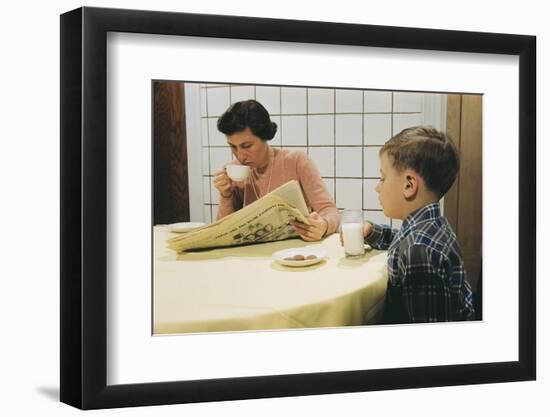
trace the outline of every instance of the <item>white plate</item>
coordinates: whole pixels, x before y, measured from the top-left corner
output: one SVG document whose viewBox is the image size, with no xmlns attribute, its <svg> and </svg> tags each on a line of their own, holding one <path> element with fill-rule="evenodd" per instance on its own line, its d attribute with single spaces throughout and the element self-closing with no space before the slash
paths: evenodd
<svg viewBox="0 0 550 417">
<path fill-rule="evenodd" d="M 296 267 L 302 267 L 312 265 L 320 262 L 326 258 L 326 252 L 319 248 L 315 247 L 309 247 L 305 247 L 297 248 L 293 248 L 277 251 L 272 254 L 272 258 L 278 263 L 285 266 Z M 305 256 L 311 255 L 315 255 L 317 257 L 314 259 L 296 260 L 288 260 L 284 258 L 292 257 L 299 254 Z"/>
<path fill-rule="evenodd" d="M 207 223 L 199 222 L 182 222 L 180 223 L 176 223 L 167 225 L 168 230 L 172 232 L 179 233 L 183 233 L 188 232 L 194 229 L 204 226 Z"/>
</svg>

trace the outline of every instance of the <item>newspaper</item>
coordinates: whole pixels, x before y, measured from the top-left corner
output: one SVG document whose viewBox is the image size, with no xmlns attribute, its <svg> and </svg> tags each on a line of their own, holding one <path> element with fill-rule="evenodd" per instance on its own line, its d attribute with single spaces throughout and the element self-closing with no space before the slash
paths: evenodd
<svg viewBox="0 0 550 417">
<path fill-rule="evenodd" d="M 192 250 L 241 245 L 282 240 L 299 236 L 289 222 L 296 221 L 308 224 L 307 216 L 309 212 L 300 187 L 296 180 L 292 180 L 279 187 L 263 197 L 235 212 L 215 222 L 167 240 L 167 247 L 179 253 Z"/>
</svg>

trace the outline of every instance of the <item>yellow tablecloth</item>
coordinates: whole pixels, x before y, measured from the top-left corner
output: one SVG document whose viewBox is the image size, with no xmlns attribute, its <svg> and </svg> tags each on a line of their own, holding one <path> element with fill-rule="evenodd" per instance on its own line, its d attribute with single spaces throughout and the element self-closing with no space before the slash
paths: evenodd
<svg viewBox="0 0 550 417">
<path fill-rule="evenodd" d="M 286 267 L 275 263 L 271 257 L 272 253 L 282 249 L 312 245 L 299 239 L 237 247 L 178 254 L 164 247 L 166 239 L 175 235 L 158 226 L 154 230 L 154 334 L 322 327 L 332 327 L 375 323 L 380 319 L 387 284 L 386 251 L 371 250 L 361 259 L 346 259 L 337 234 L 312 244 L 321 246 L 328 253 L 328 259 L 315 265 L 299 268 Z"/>
</svg>

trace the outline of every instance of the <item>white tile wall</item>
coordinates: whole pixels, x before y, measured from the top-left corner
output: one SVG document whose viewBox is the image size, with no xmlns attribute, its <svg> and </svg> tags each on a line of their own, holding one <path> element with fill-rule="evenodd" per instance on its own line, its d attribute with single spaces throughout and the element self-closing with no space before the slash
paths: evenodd
<svg viewBox="0 0 550 417">
<path fill-rule="evenodd" d="M 282 110 L 282 114 L 306 114 L 306 88 L 281 88 Z"/>
<path fill-rule="evenodd" d="M 209 205 L 204 205 L 203 212 L 204 219 L 203 221 L 207 223 L 211 223 L 212 222 L 211 211 L 211 206 Z"/>
<path fill-rule="evenodd" d="M 275 135 L 272 140 L 271 138 L 270 145 L 273 146 L 280 146 L 281 144 L 281 116 L 270 116 L 270 117 L 272 121 L 273 122 L 277 124 L 277 130 Z"/>
<path fill-rule="evenodd" d="M 217 87 L 213 88 L 207 88 L 207 106 L 208 116 L 212 117 L 219 116 L 225 112 L 230 105 L 229 94 L 229 87 Z"/>
<path fill-rule="evenodd" d="M 359 209 L 362 207 L 362 179 L 340 179 L 336 178 L 336 204 L 338 208 Z"/>
<path fill-rule="evenodd" d="M 365 112 L 367 113 L 392 112 L 392 92 L 376 91 L 365 91 L 364 100 Z"/>
<path fill-rule="evenodd" d="M 333 177 L 335 172 L 334 167 L 334 147 L 309 147 L 309 154 L 310 158 L 314 161 L 322 177 Z"/>
<path fill-rule="evenodd" d="M 375 222 L 400 227 L 401 221 L 386 218 L 381 209 L 375 189 L 379 176 L 379 149 L 390 137 L 406 127 L 422 124 L 424 119 L 424 95 L 419 93 L 396 93 L 381 91 L 349 90 L 332 89 L 234 85 L 218 85 L 215 89 L 211 83 L 200 89 L 201 137 L 203 148 L 203 175 L 210 175 L 202 178 L 204 197 L 204 221 L 214 221 L 218 208 L 218 191 L 213 187 L 211 175 L 232 159 L 225 136 L 216 129 L 217 117 L 227 109 L 230 103 L 254 97 L 266 107 L 272 119 L 278 126 L 278 130 L 270 145 L 304 150 L 316 164 L 329 192 L 339 208 L 363 208 L 366 219 Z"/>
<path fill-rule="evenodd" d="M 362 147 L 336 147 L 336 177 L 362 177 Z"/>
<path fill-rule="evenodd" d="M 423 120 L 423 115 L 420 113 L 416 113 L 412 114 L 393 114 L 393 135 L 397 134 L 406 128 L 422 124 Z"/>
<path fill-rule="evenodd" d="M 363 90 L 336 90 L 336 113 L 362 113 L 363 109 Z"/>
<path fill-rule="evenodd" d="M 305 146 L 307 142 L 307 135 L 306 116 L 282 116 L 281 124 L 282 126 L 281 138 L 283 146 Z"/>
<path fill-rule="evenodd" d="M 203 177 L 203 195 L 204 203 L 210 203 L 211 201 L 210 191 L 211 189 L 212 177 Z"/>
<path fill-rule="evenodd" d="M 364 182 L 364 188 L 363 192 L 364 196 L 363 207 L 366 209 L 382 209 L 378 199 L 378 194 L 375 190 L 377 185 L 379 181 L 378 179 L 365 179 Z"/>
<path fill-rule="evenodd" d="M 335 179 L 329 178 L 323 178 L 323 182 L 324 181 L 328 191 L 334 201 L 335 198 L 335 192 L 334 194 L 335 188 Z"/>
<path fill-rule="evenodd" d="M 392 135 L 391 123 L 392 123 L 392 114 L 366 114 L 364 118 L 365 145 L 383 145 Z"/>
<path fill-rule="evenodd" d="M 227 146 L 227 140 L 226 136 L 217 129 L 217 118 L 208 118 L 208 124 L 209 146 Z"/>
<path fill-rule="evenodd" d="M 219 204 L 220 194 L 219 196 L 219 191 L 215 188 L 213 184 L 211 186 L 211 203 L 214 204 Z"/>
<path fill-rule="evenodd" d="M 281 113 L 281 90 L 279 87 L 261 86 L 256 86 L 256 100 L 260 102 L 267 110 L 271 115 Z"/>
<path fill-rule="evenodd" d="M 202 118 L 201 121 L 201 140 L 202 146 L 208 146 L 208 134 L 209 136 L 208 127 L 208 119 L 204 118 Z"/>
<path fill-rule="evenodd" d="M 200 91 L 201 111 L 201 117 L 206 117 L 207 115 L 207 105 L 206 94 L 206 90 L 205 88 L 201 88 Z"/>
<path fill-rule="evenodd" d="M 203 148 L 202 151 L 202 160 L 203 174 L 210 174 L 210 169 L 209 171 L 210 163 L 210 152 L 209 148 Z"/>
<path fill-rule="evenodd" d="M 391 222 L 392 227 L 395 228 L 401 228 L 402 224 L 402 220 L 396 219 L 392 219 Z"/>
<path fill-rule="evenodd" d="M 336 115 L 336 144 L 341 145 L 361 145 L 363 141 L 362 136 L 363 136 L 362 117 L 360 114 L 356 115 L 349 115 L 346 114 L 342 115 Z"/>
<path fill-rule="evenodd" d="M 232 156 L 230 151 L 228 147 L 226 148 L 211 148 L 210 151 L 210 165 L 211 163 L 210 172 L 212 175 L 216 172 L 222 169 L 224 165 L 232 160 Z"/>
<path fill-rule="evenodd" d="M 391 223 L 390 219 L 385 216 L 382 211 L 375 211 L 367 210 L 364 215 L 364 219 L 370 222 L 380 224 L 384 224 L 391 225 Z"/>
<path fill-rule="evenodd" d="M 422 107 L 424 94 L 419 93 L 401 92 L 394 92 L 394 99 L 393 112 L 422 112 L 423 108 Z"/>
<path fill-rule="evenodd" d="M 380 177 L 380 162 L 379 153 L 380 147 L 364 147 L 364 177 Z"/>
<path fill-rule="evenodd" d="M 308 104 L 308 108 L 307 110 L 309 114 L 316 113 L 334 113 L 334 89 L 314 89 L 310 88 L 307 90 Z"/>
<path fill-rule="evenodd" d="M 334 145 L 334 115 L 312 115 L 308 117 L 308 145 Z"/>
<path fill-rule="evenodd" d="M 232 86 L 230 90 L 231 95 L 230 96 L 230 102 L 233 103 L 240 101 L 251 99 L 255 99 L 255 90 L 253 86 Z"/>
</svg>

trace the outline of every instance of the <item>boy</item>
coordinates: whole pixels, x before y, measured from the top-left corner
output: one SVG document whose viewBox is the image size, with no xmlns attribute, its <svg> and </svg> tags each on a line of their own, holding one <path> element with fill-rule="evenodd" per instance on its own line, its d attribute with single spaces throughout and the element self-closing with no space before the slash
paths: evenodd
<svg viewBox="0 0 550 417">
<path fill-rule="evenodd" d="M 460 247 L 456 235 L 447 221 L 440 213 L 439 201 L 452 185 L 459 168 L 459 158 L 455 147 L 446 135 L 430 127 L 418 127 L 405 129 L 385 143 L 379 153 L 381 164 L 381 178 L 376 188 L 385 216 L 403 221 L 399 230 L 366 222 L 363 231 L 365 242 L 377 249 L 388 249 L 388 284 L 384 317 L 385 323 L 406 323 L 469 320 L 474 318 L 474 312 L 471 288 L 466 276 Z"/>
</svg>

